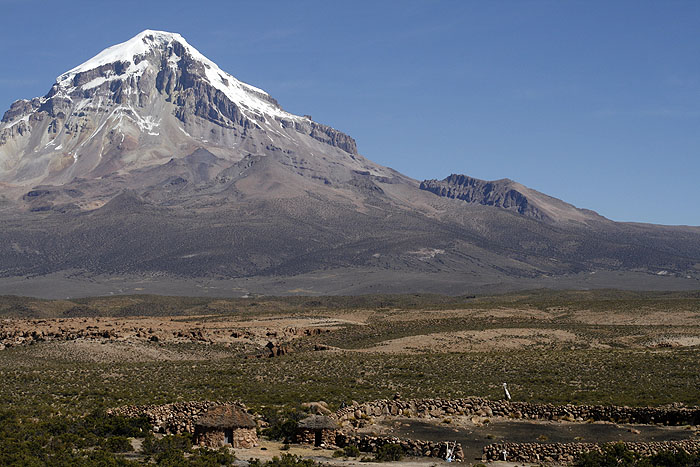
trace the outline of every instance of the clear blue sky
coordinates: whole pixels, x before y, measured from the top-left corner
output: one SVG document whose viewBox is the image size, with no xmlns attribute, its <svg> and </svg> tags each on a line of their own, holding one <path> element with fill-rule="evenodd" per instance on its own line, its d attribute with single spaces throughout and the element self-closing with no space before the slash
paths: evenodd
<svg viewBox="0 0 700 467">
<path fill-rule="evenodd" d="M 485 1 L 210 1 L 76 1 L 0 0 L 0 113 L 16 99 L 45 95 L 57 76 L 116 42 L 122 42 L 146 28 L 179 32 L 194 46 L 237 78 L 269 91 L 288 112 L 308 114 L 355 137 L 362 155 L 417 179 L 442 178 L 454 172 L 486 179 L 510 178 L 576 205 L 591 209 L 615 220 L 700 225 L 700 1 Z"/>
</svg>

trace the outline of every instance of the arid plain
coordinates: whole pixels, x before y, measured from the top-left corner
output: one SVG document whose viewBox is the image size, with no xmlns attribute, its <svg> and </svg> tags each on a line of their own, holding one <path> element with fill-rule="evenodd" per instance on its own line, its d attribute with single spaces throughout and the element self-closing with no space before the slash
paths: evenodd
<svg viewBox="0 0 700 467">
<path fill-rule="evenodd" d="M 270 422 L 270 415 L 309 410 L 309 403 L 323 401 L 330 412 L 351 404 L 400 397 L 404 400 L 482 398 L 495 401 L 504 400 L 502 383 L 506 382 L 514 401 L 538 404 L 593 404 L 639 407 L 692 407 L 698 405 L 700 346 L 700 296 L 694 292 L 644 293 L 607 290 L 566 292 L 537 291 L 493 296 L 383 295 L 347 297 L 260 297 L 224 299 L 141 296 L 108 297 L 53 301 L 3 296 L 0 307 L 0 379 L 0 396 L 24 420 L 38 421 L 58 417 L 81 417 L 100 408 L 193 401 L 240 401 L 265 424 Z M 579 441 L 589 435 L 554 422 L 516 430 L 499 424 L 517 421 L 482 416 L 440 417 L 426 427 L 415 421 L 370 417 L 346 427 L 354 432 L 421 437 L 451 435 L 464 441 L 466 460 L 474 461 L 483 446 L 515 437 L 518 442 Z M 660 436 L 653 428 L 640 430 L 619 424 L 597 433 L 601 440 L 627 439 L 648 441 Z M 696 430 L 690 425 L 681 439 L 697 439 Z M 333 453 L 313 452 L 316 457 Z"/>
</svg>

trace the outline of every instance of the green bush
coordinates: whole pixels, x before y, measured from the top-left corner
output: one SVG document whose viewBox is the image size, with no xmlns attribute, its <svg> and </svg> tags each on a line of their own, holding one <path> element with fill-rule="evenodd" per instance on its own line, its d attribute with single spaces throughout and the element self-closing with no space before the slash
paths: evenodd
<svg viewBox="0 0 700 467">
<path fill-rule="evenodd" d="M 344 457 L 352 457 L 356 458 L 360 456 L 360 451 L 358 447 L 354 445 L 347 445 L 349 446 L 345 446 L 342 450 L 335 451 L 338 452 L 342 452 L 341 456 Z M 336 457 L 335 454 L 334 452 L 334 457 Z"/>
<path fill-rule="evenodd" d="M 625 448 L 624 444 L 620 443 L 610 445 L 606 445 L 603 449 L 602 453 L 596 452 L 588 452 L 581 455 L 576 463 L 577 466 L 584 467 L 700 467 L 700 455 L 683 452 L 662 451 L 652 456 L 645 457 L 635 453 Z"/>
<path fill-rule="evenodd" d="M 315 467 L 321 465 L 310 459 L 304 459 L 299 456 L 291 454 L 284 454 L 280 457 L 275 456 L 272 460 L 263 463 L 258 459 L 249 459 L 249 467 Z"/>
<path fill-rule="evenodd" d="M 187 466 L 194 467 L 216 467 L 233 465 L 236 459 L 235 455 L 230 452 L 228 448 L 222 447 L 217 450 L 215 450 L 204 448 L 193 450 L 193 454 L 187 459 Z"/>
<path fill-rule="evenodd" d="M 142 444 L 142 453 L 147 456 L 152 456 L 158 464 L 168 466 L 173 465 L 182 465 L 185 463 L 184 454 L 191 452 L 192 444 L 191 436 L 189 434 L 177 435 L 169 435 L 165 436 L 160 439 L 156 439 L 152 433 L 148 432 Z"/>
<path fill-rule="evenodd" d="M 626 449 L 623 443 L 617 443 L 610 445 L 606 445 L 603 449 L 602 453 L 596 452 L 588 452 L 581 455 L 575 464 L 580 467 L 605 467 L 609 466 L 626 467 L 631 467 L 636 465 L 637 457 L 632 451 Z"/>
<path fill-rule="evenodd" d="M 103 445 L 103 448 L 108 451 L 114 453 L 129 452 L 133 451 L 133 447 L 130 441 L 127 437 L 123 436 L 114 436 L 106 439 Z"/>
<path fill-rule="evenodd" d="M 273 440 L 282 440 L 289 443 L 293 438 L 298 428 L 298 423 L 304 415 L 304 414 L 294 409 L 286 409 L 282 411 L 278 411 L 270 408 L 263 409 L 263 418 L 268 422 L 268 426 L 262 430 L 262 434 Z"/>
<path fill-rule="evenodd" d="M 128 417 L 107 415 L 103 410 L 96 410 L 83 419 L 82 427 L 87 431 L 99 436 L 112 436 L 143 437 L 144 433 L 151 430 L 150 422 L 144 417 L 132 418 Z"/>
<path fill-rule="evenodd" d="M 139 429 L 138 427 L 119 419 L 115 424 L 108 416 L 95 413 L 85 417 L 70 418 L 63 416 L 50 417 L 43 420 L 19 418 L 17 414 L 11 411 L 0 410 L 0 465 L 15 466 L 65 466 L 70 467 L 98 465 L 103 466 L 131 466 L 136 464 L 115 455 L 112 451 L 123 451 L 132 448 L 125 435 L 117 434 Z"/>
<path fill-rule="evenodd" d="M 680 452 L 662 451 L 657 454 L 649 458 L 651 465 L 661 467 L 700 467 L 700 455 L 696 454 L 692 455 L 685 452 Z"/>
<path fill-rule="evenodd" d="M 401 445 L 393 443 L 379 447 L 375 455 L 375 460 L 381 462 L 394 461 L 398 461 L 404 458 L 404 451 Z"/>
</svg>

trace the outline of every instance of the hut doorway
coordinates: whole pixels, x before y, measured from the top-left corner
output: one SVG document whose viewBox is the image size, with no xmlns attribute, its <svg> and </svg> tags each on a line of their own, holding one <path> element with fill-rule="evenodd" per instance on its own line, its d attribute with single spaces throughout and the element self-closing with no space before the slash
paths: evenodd
<svg viewBox="0 0 700 467">
<path fill-rule="evenodd" d="M 318 447 L 322 444 L 322 432 L 321 430 L 317 430 L 316 432 L 315 430 L 315 440 L 314 444 L 317 448 Z"/>
<path fill-rule="evenodd" d="M 227 429 L 225 430 L 224 431 L 224 443 L 233 445 L 233 429 Z"/>
</svg>

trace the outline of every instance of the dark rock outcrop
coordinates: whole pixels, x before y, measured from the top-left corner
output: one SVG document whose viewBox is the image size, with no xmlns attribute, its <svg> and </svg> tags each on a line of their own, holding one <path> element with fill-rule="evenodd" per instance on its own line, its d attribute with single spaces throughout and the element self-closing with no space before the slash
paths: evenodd
<svg viewBox="0 0 700 467">
<path fill-rule="evenodd" d="M 512 181 L 506 179 L 494 181 L 486 181 L 463 175 L 453 174 L 443 180 L 426 180 L 420 183 L 420 189 L 432 192 L 438 196 L 462 200 L 466 202 L 498 207 L 514 211 L 526 216 L 541 219 L 547 216 L 530 203 L 527 196 L 512 187 Z"/>
</svg>

